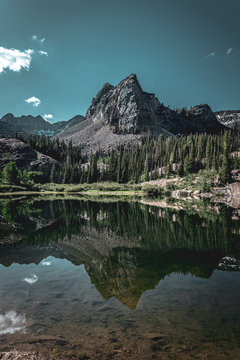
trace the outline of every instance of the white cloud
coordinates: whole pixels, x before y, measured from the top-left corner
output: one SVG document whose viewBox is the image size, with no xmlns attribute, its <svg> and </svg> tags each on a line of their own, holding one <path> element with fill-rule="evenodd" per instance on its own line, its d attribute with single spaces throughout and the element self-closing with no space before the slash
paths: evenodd
<svg viewBox="0 0 240 360">
<path fill-rule="evenodd" d="M 41 55 L 49 56 L 47 55 L 49 54 L 45 51 L 44 51 L 41 50 L 37 52 Z"/>
<path fill-rule="evenodd" d="M 37 40 L 37 35 L 33 35 L 32 38 L 32 40 Z"/>
<path fill-rule="evenodd" d="M 24 331 L 25 333 L 26 325 L 26 320 L 25 315 L 16 315 L 18 314 L 14 311 L 10 311 L 2 315 L 0 313 L 0 335 L 10 334 L 14 334 L 16 332 L 20 331 Z"/>
<path fill-rule="evenodd" d="M 217 53 L 213 52 L 209 54 L 208 53 L 207 58 L 212 58 L 216 56 L 216 54 Z"/>
<path fill-rule="evenodd" d="M 233 48 L 228 48 L 226 52 L 226 54 L 227 56 L 231 54 L 233 50 Z"/>
<path fill-rule="evenodd" d="M 37 282 L 39 278 L 37 275 L 33 274 L 32 276 L 28 278 L 29 277 L 24 278 L 23 281 L 31 285 Z"/>
<path fill-rule="evenodd" d="M 26 102 L 33 105 L 34 107 L 38 107 L 41 103 L 41 100 L 38 98 L 34 96 L 31 97 L 27 99 L 25 99 L 25 103 Z"/>
<path fill-rule="evenodd" d="M 54 118 L 55 117 L 51 114 L 44 114 L 43 117 L 46 121 L 48 121 Z"/>
<path fill-rule="evenodd" d="M 8 69 L 12 71 L 18 72 L 22 69 L 24 69 L 29 70 L 32 58 L 33 52 L 35 51 L 30 49 L 21 51 L 17 49 L 9 49 L 2 47 L 0 47 L 0 73 L 1 73 L 6 69 Z"/>
<path fill-rule="evenodd" d="M 45 42 L 46 39 L 45 38 L 41 38 L 40 41 L 41 43 Z"/>
</svg>

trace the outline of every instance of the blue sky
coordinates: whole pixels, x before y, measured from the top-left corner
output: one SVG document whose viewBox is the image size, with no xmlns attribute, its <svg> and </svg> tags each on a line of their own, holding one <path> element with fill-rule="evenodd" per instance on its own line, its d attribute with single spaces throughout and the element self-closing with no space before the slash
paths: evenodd
<svg viewBox="0 0 240 360">
<path fill-rule="evenodd" d="M 84 114 L 92 99 L 106 81 L 115 84 L 132 73 L 136 73 L 144 90 L 155 93 L 161 102 L 174 108 L 194 105 L 207 102 L 214 110 L 229 109 L 240 109 L 240 23 L 239 19 L 240 9 L 239 0 L 152 0 L 0 0 L 0 117 L 9 112 L 18 115 L 27 114 L 38 115 L 51 114 L 50 121 L 66 120 L 77 114 Z"/>
</svg>

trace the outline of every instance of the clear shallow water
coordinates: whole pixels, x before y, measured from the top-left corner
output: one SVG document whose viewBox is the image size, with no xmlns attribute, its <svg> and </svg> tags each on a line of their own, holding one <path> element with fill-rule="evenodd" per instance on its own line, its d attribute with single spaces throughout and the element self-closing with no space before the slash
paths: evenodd
<svg viewBox="0 0 240 360">
<path fill-rule="evenodd" d="M 17 244 L 2 244 L 0 248 L 0 344 L 16 343 L 34 337 L 54 336 L 65 339 L 78 346 L 92 358 L 123 358 L 202 359 L 240 359 L 240 275 L 238 271 L 239 247 L 239 220 L 237 211 L 223 207 L 217 211 L 206 204 L 199 214 L 190 209 L 179 211 L 152 207 L 137 203 L 115 202 L 109 203 L 75 200 L 40 201 L 36 199 L 24 199 L 1 203 L 3 240 L 19 238 Z"/>
</svg>

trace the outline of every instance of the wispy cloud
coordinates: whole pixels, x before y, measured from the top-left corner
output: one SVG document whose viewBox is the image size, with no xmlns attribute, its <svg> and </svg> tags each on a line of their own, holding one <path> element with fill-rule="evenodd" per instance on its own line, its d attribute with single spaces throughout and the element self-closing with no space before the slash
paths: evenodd
<svg viewBox="0 0 240 360">
<path fill-rule="evenodd" d="M 52 120 L 54 117 L 52 114 L 44 114 L 43 117 L 46 121 Z"/>
<path fill-rule="evenodd" d="M 35 107 L 37 107 L 41 104 L 41 100 L 38 98 L 34 96 L 31 97 L 27 99 L 25 99 L 25 102 L 29 103 L 27 104 L 31 104 Z"/>
<path fill-rule="evenodd" d="M 234 48 L 228 48 L 226 52 L 227 57 L 228 56 L 232 53 L 233 49 Z"/>
<path fill-rule="evenodd" d="M 40 51 L 37 52 L 41 55 L 47 56 L 48 58 L 48 53 L 45 51 L 40 50 Z"/>
<path fill-rule="evenodd" d="M 209 58 L 212 58 L 216 56 L 216 53 L 214 52 L 210 53 L 205 57 Z"/>
<path fill-rule="evenodd" d="M 45 43 L 46 38 L 45 37 L 41 38 L 40 39 L 37 35 L 33 35 L 32 38 L 33 41 L 36 41 L 42 44 L 44 41 Z"/>
<path fill-rule="evenodd" d="M 17 49 L 9 49 L 2 47 L 0 47 L 0 73 L 5 72 L 3 71 L 7 69 L 15 72 L 19 72 L 22 69 L 29 70 L 32 58 L 33 53 L 34 55 L 34 50 L 30 49 L 25 50 L 21 51 Z"/>
</svg>

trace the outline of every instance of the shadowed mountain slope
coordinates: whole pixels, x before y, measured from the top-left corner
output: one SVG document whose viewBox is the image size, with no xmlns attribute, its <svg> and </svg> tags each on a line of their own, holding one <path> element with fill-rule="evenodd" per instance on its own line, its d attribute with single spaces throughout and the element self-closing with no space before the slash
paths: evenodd
<svg viewBox="0 0 240 360">
<path fill-rule="evenodd" d="M 50 136 L 56 135 L 59 132 L 69 128 L 79 123 L 85 119 L 83 115 L 77 115 L 71 119 L 67 121 L 62 121 L 51 123 L 45 120 L 39 115 L 35 117 L 31 115 L 16 117 L 13 114 L 9 113 L 5 115 L 0 119 L 0 134 L 7 136 L 13 136 L 17 133 L 20 135 L 25 136 L 31 134 L 35 134 L 40 135 L 42 134 Z"/>
</svg>

